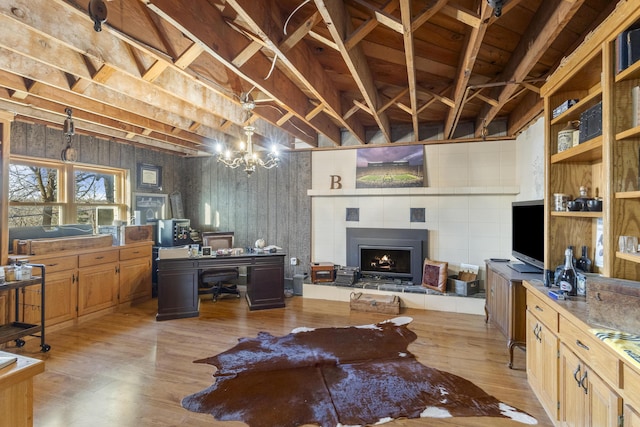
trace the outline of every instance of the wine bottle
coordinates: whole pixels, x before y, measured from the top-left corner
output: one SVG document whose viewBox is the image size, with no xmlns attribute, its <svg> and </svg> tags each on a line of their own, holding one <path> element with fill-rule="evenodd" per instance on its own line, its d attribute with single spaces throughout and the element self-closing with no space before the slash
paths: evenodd
<svg viewBox="0 0 640 427">
<path fill-rule="evenodd" d="M 587 252 L 587 246 L 582 246 L 582 254 L 581 258 L 577 261 L 576 265 L 576 269 L 587 273 L 591 272 L 591 268 L 592 262 L 588 257 Z"/>
<path fill-rule="evenodd" d="M 577 296 L 577 277 L 574 268 L 572 260 L 573 260 L 573 254 L 571 249 L 567 248 L 565 252 L 565 262 L 563 270 L 559 278 L 559 284 L 560 290 L 564 292 L 567 296 Z"/>
</svg>

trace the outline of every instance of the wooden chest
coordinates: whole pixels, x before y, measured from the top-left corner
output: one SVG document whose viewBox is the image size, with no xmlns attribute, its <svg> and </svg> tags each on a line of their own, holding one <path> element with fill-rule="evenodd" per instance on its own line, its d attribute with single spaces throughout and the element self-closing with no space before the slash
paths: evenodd
<svg viewBox="0 0 640 427">
<path fill-rule="evenodd" d="M 396 315 L 400 313 L 400 301 L 399 297 L 392 295 L 378 295 L 366 294 L 359 292 L 355 292 L 351 294 L 350 301 L 350 308 L 355 311 L 373 312 Z"/>
<path fill-rule="evenodd" d="M 311 264 L 311 278 L 313 283 L 326 282 L 335 282 L 335 266 L 333 263 L 325 262 L 315 262 Z"/>
<path fill-rule="evenodd" d="M 587 278 L 587 302 L 589 321 L 608 328 L 636 334 L 640 329 L 640 312 L 637 308 L 640 304 L 640 283 L 633 281 L 612 278 L 592 277 Z"/>
</svg>

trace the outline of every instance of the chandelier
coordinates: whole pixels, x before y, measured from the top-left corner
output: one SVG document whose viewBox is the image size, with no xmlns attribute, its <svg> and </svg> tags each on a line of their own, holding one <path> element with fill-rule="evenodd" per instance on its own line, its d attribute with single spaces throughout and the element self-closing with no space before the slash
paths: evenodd
<svg viewBox="0 0 640 427">
<path fill-rule="evenodd" d="M 247 124 L 244 128 L 244 132 L 247 138 L 246 143 L 242 140 L 238 151 L 234 151 L 225 148 L 222 143 L 218 144 L 216 148 L 217 154 L 217 160 L 226 166 L 233 169 L 243 167 L 249 177 L 255 171 L 257 166 L 268 169 L 278 166 L 279 159 L 277 150 L 275 144 L 263 160 L 259 155 L 253 151 L 252 137 L 255 131 L 255 127 Z M 255 107 L 255 103 L 248 94 L 243 94 L 241 101 L 242 107 L 246 113 L 248 122 L 252 115 L 252 111 Z"/>
</svg>

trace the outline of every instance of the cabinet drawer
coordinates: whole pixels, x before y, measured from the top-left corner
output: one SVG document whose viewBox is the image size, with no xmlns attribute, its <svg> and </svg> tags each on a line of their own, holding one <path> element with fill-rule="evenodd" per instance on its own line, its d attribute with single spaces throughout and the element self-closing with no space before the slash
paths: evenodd
<svg viewBox="0 0 640 427">
<path fill-rule="evenodd" d="M 640 374 L 632 368 L 625 362 L 623 365 L 623 383 L 624 395 L 625 403 L 632 407 L 636 407 L 636 410 L 640 409 Z"/>
<path fill-rule="evenodd" d="M 530 312 L 547 326 L 547 328 L 555 333 L 558 333 L 558 314 L 556 310 L 552 308 L 549 304 L 530 292 L 527 292 L 527 307 Z"/>
<path fill-rule="evenodd" d="M 64 271 L 73 270 L 77 268 L 77 264 L 78 260 L 76 255 L 69 255 L 71 256 L 66 256 L 46 258 L 41 259 L 33 258 L 29 261 L 35 264 L 43 264 L 45 267 L 45 273 L 48 274 Z M 39 268 L 37 271 L 35 268 L 32 274 L 36 275 L 40 275 Z"/>
<path fill-rule="evenodd" d="M 119 257 L 117 248 L 116 250 L 107 251 L 103 251 L 94 253 L 79 255 L 79 268 L 86 267 L 108 263 L 117 262 Z"/>
<path fill-rule="evenodd" d="M 119 254 L 120 260 L 126 260 L 145 257 L 150 258 L 152 255 L 152 250 L 150 246 L 142 246 L 140 247 L 124 248 L 120 249 Z"/>
<path fill-rule="evenodd" d="M 577 326 L 561 315 L 559 327 L 560 331 L 561 341 L 605 380 L 615 387 L 619 387 L 620 383 L 620 363 L 617 357 L 613 356 L 603 345 L 597 338 L 585 330 Z"/>
</svg>

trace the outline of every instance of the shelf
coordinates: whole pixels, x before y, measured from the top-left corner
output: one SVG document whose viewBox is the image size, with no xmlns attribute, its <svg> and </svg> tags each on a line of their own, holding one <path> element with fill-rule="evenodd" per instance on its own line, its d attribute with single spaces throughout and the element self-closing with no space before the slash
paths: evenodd
<svg viewBox="0 0 640 427">
<path fill-rule="evenodd" d="M 628 191 L 626 192 L 616 192 L 615 194 L 615 198 L 618 199 L 634 199 L 639 198 L 640 200 L 640 191 Z"/>
<path fill-rule="evenodd" d="M 640 254 L 638 253 L 635 254 L 622 252 L 616 251 L 616 256 L 617 258 L 629 261 L 636 263 L 640 263 Z"/>
<path fill-rule="evenodd" d="M 553 125 L 560 123 L 577 120 L 580 118 L 581 113 L 601 101 L 602 89 L 600 83 L 589 90 L 589 94 L 567 110 L 551 120 L 550 124 Z"/>
<path fill-rule="evenodd" d="M 595 212 L 597 211 L 551 211 L 551 216 L 567 217 L 586 218 L 600 218 L 604 215 L 602 211 Z"/>
<path fill-rule="evenodd" d="M 26 335 L 31 335 L 40 332 L 42 329 L 41 325 L 37 325 L 18 322 L 14 322 L 9 324 L 0 326 L 0 343 L 3 343 L 18 339 Z"/>
<path fill-rule="evenodd" d="M 638 61 L 619 73 L 615 77 L 615 83 L 627 80 L 635 79 L 636 78 L 640 78 L 640 61 Z"/>
<path fill-rule="evenodd" d="M 636 126 L 636 127 L 629 129 L 628 129 L 617 134 L 616 135 L 616 140 L 621 141 L 627 139 L 629 139 L 640 136 L 640 126 Z"/>
<path fill-rule="evenodd" d="M 569 163 L 590 162 L 594 162 L 602 160 L 602 155 L 603 137 L 601 135 L 590 140 L 551 156 L 551 164 L 560 163 Z"/>
</svg>

